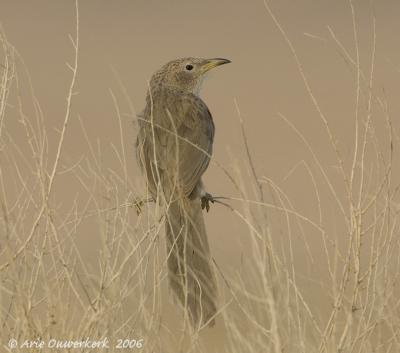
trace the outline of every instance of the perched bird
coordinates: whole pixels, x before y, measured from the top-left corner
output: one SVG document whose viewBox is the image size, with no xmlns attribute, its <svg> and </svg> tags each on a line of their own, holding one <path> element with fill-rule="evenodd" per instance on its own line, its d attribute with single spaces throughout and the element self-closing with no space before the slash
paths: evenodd
<svg viewBox="0 0 400 353">
<path fill-rule="evenodd" d="M 205 325 L 213 326 L 217 309 L 217 289 L 203 216 L 202 209 L 209 210 L 209 202 L 213 202 L 212 196 L 205 191 L 201 177 L 208 167 L 212 150 L 215 129 L 211 114 L 207 106 L 199 96 L 200 88 L 206 73 L 213 68 L 231 62 L 226 59 L 217 58 L 211 59 L 192 58 L 188 57 L 171 61 L 165 65 L 152 76 L 146 99 L 146 106 L 139 119 L 139 131 L 136 144 L 137 158 L 147 182 L 149 192 L 153 199 L 161 201 L 165 207 L 168 275 L 170 286 L 178 301 L 184 308 L 193 327 L 199 328 Z"/>
</svg>

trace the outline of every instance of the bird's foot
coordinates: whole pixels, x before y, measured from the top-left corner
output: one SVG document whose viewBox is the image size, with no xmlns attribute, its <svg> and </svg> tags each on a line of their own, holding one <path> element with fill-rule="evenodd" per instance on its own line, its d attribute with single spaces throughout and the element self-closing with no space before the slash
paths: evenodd
<svg viewBox="0 0 400 353">
<path fill-rule="evenodd" d="M 138 216 L 139 215 L 142 213 L 143 208 L 145 204 L 151 202 L 155 202 L 155 200 L 151 197 L 147 198 L 145 198 L 139 199 L 140 198 L 135 198 L 129 203 L 129 207 L 133 208 L 134 207 Z"/>
<path fill-rule="evenodd" d="M 142 210 L 144 203 L 142 200 L 140 200 L 138 201 L 133 204 L 136 210 L 137 215 L 139 216 L 142 212 Z"/>
<path fill-rule="evenodd" d="M 212 203 L 216 202 L 215 201 L 212 195 L 206 192 L 204 196 L 201 197 L 201 207 L 204 211 L 205 208 L 207 212 L 209 212 L 210 206 L 210 202 Z"/>
<path fill-rule="evenodd" d="M 135 198 L 130 205 L 130 206 L 135 208 L 137 215 L 139 215 L 141 214 L 145 203 L 147 203 L 153 201 L 151 198 L 145 199 L 141 199 L 137 198 L 137 199 Z"/>
</svg>

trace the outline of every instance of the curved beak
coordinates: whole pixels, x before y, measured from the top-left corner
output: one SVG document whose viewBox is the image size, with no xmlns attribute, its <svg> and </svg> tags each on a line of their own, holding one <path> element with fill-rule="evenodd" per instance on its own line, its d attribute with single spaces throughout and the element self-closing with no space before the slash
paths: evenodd
<svg viewBox="0 0 400 353">
<path fill-rule="evenodd" d="M 204 73 L 218 66 L 220 66 L 226 64 L 231 63 L 231 61 L 227 59 L 221 58 L 214 58 L 210 59 L 207 59 L 204 64 L 203 64 L 201 69 L 203 72 Z"/>
</svg>

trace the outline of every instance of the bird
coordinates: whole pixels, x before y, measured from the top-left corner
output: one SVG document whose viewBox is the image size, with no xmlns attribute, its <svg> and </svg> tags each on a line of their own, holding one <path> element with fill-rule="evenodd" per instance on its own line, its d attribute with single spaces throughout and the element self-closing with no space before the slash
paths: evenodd
<svg viewBox="0 0 400 353">
<path fill-rule="evenodd" d="M 148 191 L 152 199 L 164 205 L 168 279 L 169 284 L 176 301 L 182 308 L 192 327 L 196 329 L 214 326 L 217 313 L 218 291 L 203 214 L 204 209 L 208 212 L 215 199 L 205 190 L 202 177 L 208 167 L 213 149 L 215 127 L 212 116 L 205 102 L 200 97 L 200 90 L 205 77 L 211 69 L 232 62 L 228 59 L 218 58 L 209 59 L 190 57 L 169 61 L 151 76 L 147 93 L 145 107 L 138 120 L 138 133 L 136 143 L 136 152 L 138 163 L 146 181 Z"/>
</svg>

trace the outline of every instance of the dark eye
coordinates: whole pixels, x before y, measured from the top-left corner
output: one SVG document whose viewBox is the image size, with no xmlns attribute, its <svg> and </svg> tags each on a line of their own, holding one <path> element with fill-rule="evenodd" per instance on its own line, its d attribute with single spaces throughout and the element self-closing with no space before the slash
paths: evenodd
<svg viewBox="0 0 400 353">
<path fill-rule="evenodd" d="M 189 64 L 188 64 L 185 66 L 186 70 L 191 71 L 193 69 L 193 65 Z"/>
</svg>

